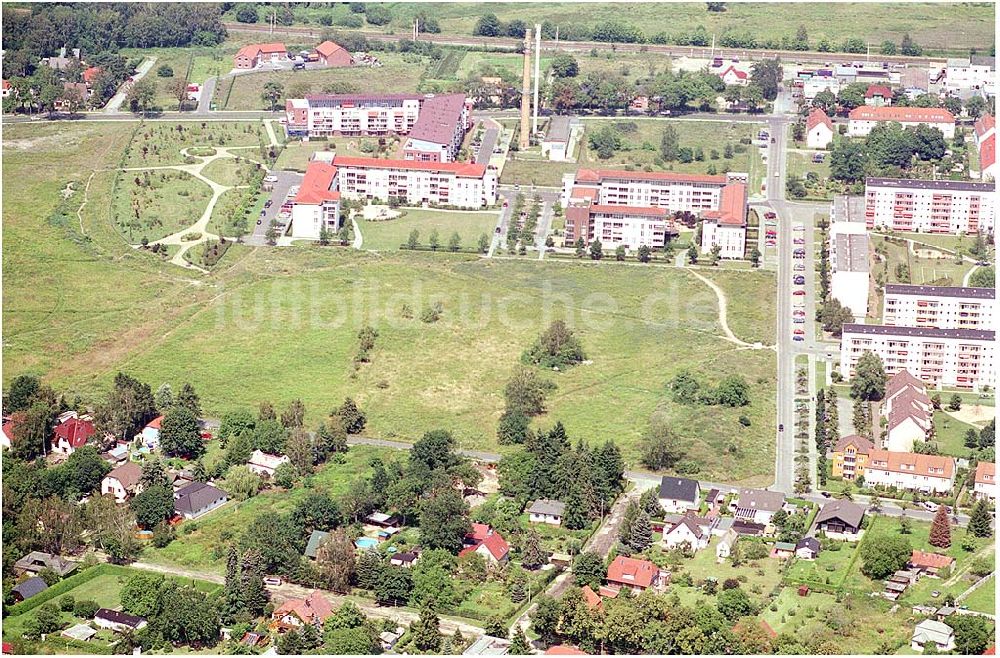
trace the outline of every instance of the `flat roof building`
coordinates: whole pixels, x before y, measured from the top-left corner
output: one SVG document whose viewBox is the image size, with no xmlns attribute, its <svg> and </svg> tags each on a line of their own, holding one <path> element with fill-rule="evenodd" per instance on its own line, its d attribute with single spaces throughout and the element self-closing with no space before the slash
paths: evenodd
<svg viewBox="0 0 1000 658">
<path fill-rule="evenodd" d="M 868 228 L 890 229 L 898 231 L 950 234 L 988 232 L 993 231 L 995 214 L 995 185 L 990 183 L 936 180 L 919 180 L 884 178 L 867 178 L 866 182 L 865 199 L 865 215 Z"/>
</svg>

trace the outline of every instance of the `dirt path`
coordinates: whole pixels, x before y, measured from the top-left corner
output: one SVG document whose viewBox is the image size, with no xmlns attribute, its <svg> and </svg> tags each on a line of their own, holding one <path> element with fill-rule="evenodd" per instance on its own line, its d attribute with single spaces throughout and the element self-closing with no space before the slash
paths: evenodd
<svg viewBox="0 0 1000 658">
<path fill-rule="evenodd" d="M 718 317 L 720 325 L 725 335 L 724 338 L 737 345 L 744 347 L 753 348 L 754 345 L 741 340 L 732 332 L 728 325 L 727 304 L 727 297 L 720 287 L 709 279 L 698 273 L 692 268 L 684 267 L 684 269 L 709 286 L 717 296 L 719 309 Z"/>
</svg>

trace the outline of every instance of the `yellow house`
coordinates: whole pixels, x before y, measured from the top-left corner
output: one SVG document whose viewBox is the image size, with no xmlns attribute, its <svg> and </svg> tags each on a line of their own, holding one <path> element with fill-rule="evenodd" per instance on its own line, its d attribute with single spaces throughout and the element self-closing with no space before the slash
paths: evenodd
<svg viewBox="0 0 1000 658">
<path fill-rule="evenodd" d="M 840 439 L 835 446 L 832 455 L 832 476 L 849 480 L 854 480 L 859 476 L 863 476 L 869 453 L 874 449 L 874 444 L 867 438 L 857 435 L 848 435 Z"/>
</svg>

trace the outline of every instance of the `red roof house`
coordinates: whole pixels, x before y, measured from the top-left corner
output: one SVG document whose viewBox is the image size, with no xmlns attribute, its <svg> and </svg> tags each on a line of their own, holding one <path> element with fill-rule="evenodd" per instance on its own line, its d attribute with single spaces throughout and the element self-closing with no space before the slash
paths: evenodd
<svg viewBox="0 0 1000 658">
<path fill-rule="evenodd" d="M 295 204 L 316 205 L 321 205 L 325 202 L 334 202 L 340 200 L 340 192 L 332 189 L 337 173 L 337 167 L 321 161 L 314 161 L 309 164 L 297 194 L 294 200 Z"/>
<path fill-rule="evenodd" d="M 748 82 L 748 77 L 747 73 L 738 69 L 734 66 L 730 65 L 730 66 L 718 74 L 723 81 L 728 85 L 746 85 Z"/>
<path fill-rule="evenodd" d="M 627 587 L 636 592 L 641 592 L 651 587 L 656 588 L 660 587 L 662 581 L 659 568 L 650 561 L 621 556 L 617 556 L 613 562 L 609 565 L 606 579 L 610 587 Z"/>
<path fill-rule="evenodd" d="M 585 602 L 590 609 L 600 609 L 602 606 L 602 598 L 588 585 L 584 585 L 581 591 Z"/>
<path fill-rule="evenodd" d="M 84 81 L 88 87 L 96 80 L 97 76 L 102 72 L 100 67 L 93 66 L 88 68 L 83 71 L 82 76 Z"/>
<path fill-rule="evenodd" d="M 93 422 L 88 418 L 71 417 L 59 424 L 54 430 L 55 438 L 53 450 L 67 454 L 71 454 L 77 449 L 84 446 L 92 435 L 96 432 Z"/>
<path fill-rule="evenodd" d="M 329 40 L 318 45 L 315 50 L 320 62 L 327 66 L 336 67 L 344 67 L 353 65 L 353 59 L 350 53 L 343 47 Z"/>
<path fill-rule="evenodd" d="M 914 568 L 926 571 L 932 574 L 936 574 L 940 569 L 951 566 L 954 560 L 949 556 L 913 549 L 909 562 L 910 566 Z"/>
<path fill-rule="evenodd" d="M 995 119 L 992 115 L 986 114 L 975 122 L 975 132 L 977 139 L 981 139 L 992 131 L 995 131 Z"/>
<path fill-rule="evenodd" d="M 309 624 L 322 628 L 323 623 L 333 614 L 332 606 L 326 598 L 317 590 L 304 599 L 286 599 L 272 614 L 272 621 L 271 626 L 281 632 L 299 628 Z"/>
<path fill-rule="evenodd" d="M 509 557 L 509 545 L 500 534 L 485 524 L 474 523 L 472 532 L 467 534 L 464 539 L 465 547 L 459 553 L 459 557 L 472 553 L 478 553 L 484 557 L 488 564 L 494 565 L 506 563 Z"/>
</svg>

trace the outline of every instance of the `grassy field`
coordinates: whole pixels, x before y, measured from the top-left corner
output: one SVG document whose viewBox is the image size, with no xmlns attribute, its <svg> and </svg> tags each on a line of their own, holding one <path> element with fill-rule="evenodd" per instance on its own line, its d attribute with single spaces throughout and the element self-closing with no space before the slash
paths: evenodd
<svg viewBox="0 0 1000 658">
<path fill-rule="evenodd" d="M 418 230 L 420 246 L 429 246 L 430 235 L 434 229 L 438 231 L 441 251 L 447 251 L 449 241 L 453 233 L 458 233 L 461 239 L 461 249 L 475 249 L 481 235 L 492 236 L 497 220 L 496 214 L 491 212 L 439 212 L 432 210 L 407 209 L 404 216 L 395 219 L 378 221 L 358 221 L 363 238 L 362 248 L 381 251 L 394 251 L 399 249 L 400 245 L 406 243 L 412 230 Z"/>
<path fill-rule="evenodd" d="M 164 170 L 145 172 L 126 172 L 121 175 L 112 209 L 116 225 L 123 236 L 131 243 L 138 243 L 145 239 L 153 241 L 175 233 L 195 223 L 201 216 L 212 194 L 211 189 L 203 182 L 184 172 Z"/>
<path fill-rule="evenodd" d="M 310 160 L 315 152 L 320 151 L 335 150 L 337 154 L 348 156 L 371 156 L 359 150 L 359 140 L 355 138 L 328 138 L 328 141 L 316 141 L 304 142 L 296 140 L 290 141 L 283 150 L 276 161 L 275 169 L 299 171 L 304 172 Z"/>
<path fill-rule="evenodd" d="M 933 420 L 936 434 L 935 440 L 943 454 L 966 458 L 970 450 L 964 446 L 964 439 L 967 429 L 975 429 L 978 433 L 978 429 L 969 424 L 960 421 L 950 416 L 943 411 L 938 410 L 934 412 Z"/>
<path fill-rule="evenodd" d="M 677 593 L 683 605 L 692 605 L 699 601 L 712 601 L 714 597 L 706 595 L 699 587 L 706 578 L 715 577 L 720 583 L 729 578 L 746 578 L 740 585 L 757 604 L 762 604 L 772 589 L 781 582 L 781 560 L 767 558 L 746 562 L 738 567 L 733 567 L 729 560 L 719 564 L 716 557 L 716 547 L 720 538 L 713 536 L 708 547 L 697 552 L 692 559 L 682 561 L 681 570 L 690 574 L 696 586 L 686 587 L 675 585 L 671 587 L 671 593 Z"/>
<path fill-rule="evenodd" d="M 807 560 L 795 559 L 785 574 L 785 581 L 794 584 L 818 585 L 834 587 L 840 587 L 846 578 L 857 549 L 857 544 L 851 543 L 840 543 L 840 550 L 822 550 L 815 560 Z"/>
<path fill-rule="evenodd" d="M 996 607 L 995 586 L 996 580 L 994 574 L 989 582 L 983 584 L 971 594 L 961 601 L 972 610 L 983 612 L 989 614 L 995 614 Z"/>
<path fill-rule="evenodd" d="M 238 161 L 234 158 L 220 158 L 211 162 L 202 169 L 201 174 L 215 182 L 225 186 L 246 185 L 259 166 L 258 163 L 242 159 Z"/>
<path fill-rule="evenodd" d="M 259 123 L 224 123 L 216 122 L 172 124 L 161 122 L 140 125 L 134 139 L 125 154 L 124 167 L 148 167 L 175 164 L 183 164 L 184 157 L 179 152 L 185 148 L 204 146 L 256 146 L 266 139 L 263 126 Z M 253 149 L 246 149 L 246 154 L 251 157 L 255 155 Z"/>
<path fill-rule="evenodd" d="M 427 63 L 427 58 L 393 53 L 377 53 L 383 66 L 378 68 L 358 67 L 319 69 L 300 71 L 270 71 L 238 76 L 234 83 L 226 105 L 223 110 L 255 110 L 268 109 L 267 104 L 260 96 L 267 82 L 280 82 L 288 98 L 311 93 L 319 93 L 331 86 L 341 93 L 350 92 L 384 93 L 416 90 Z M 225 94 L 227 83 L 219 83 L 216 94 Z"/>
<path fill-rule="evenodd" d="M 243 216 L 237 212 L 242 203 L 246 190 L 232 189 L 223 192 L 217 201 L 213 209 L 212 216 L 207 227 L 208 232 L 228 237 L 235 237 L 237 233 L 235 226 L 243 220 Z M 249 233 L 253 227 L 244 221 L 243 234 Z"/>
<path fill-rule="evenodd" d="M 757 270 L 736 272 L 728 271 L 717 271 L 701 267 L 698 272 L 710 279 L 723 290 L 730 304 L 734 300 L 771 299 L 777 296 L 775 273 Z M 761 342 L 768 346 L 775 342 L 776 326 L 776 318 L 773 306 L 768 303 L 755 304 L 751 303 L 743 303 L 740 313 L 728 315 L 728 322 L 731 330 L 741 339 L 748 342 Z"/>
<path fill-rule="evenodd" d="M 483 74 L 505 70 L 519 79 L 522 71 L 523 57 L 520 53 L 486 52 L 469 51 L 464 53 L 453 77 L 463 80 L 472 74 Z M 540 71 L 545 78 L 554 56 L 543 55 L 540 61 Z M 430 77 L 440 77 L 434 75 Z"/>
<path fill-rule="evenodd" d="M 876 247 L 884 247 L 886 256 L 876 267 L 876 272 L 882 271 L 886 283 L 902 283 L 948 285 L 960 285 L 972 264 L 964 262 L 959 264 L 951 257 L 929 258 L 911 254 L 906 246 L 892 243 L 883 236 L 874 235 L 872 240 Z M 908 269 L 909 277 L 899 277 L 896 269 L 901 264 Z"/>
<path fill-rule="evenodd" d="M 230 501 L 218 509 L 193 522 L 187 522 L 179 528 L 178 538 L 162 550 L 149 546 L 143 550 L 142 560 L 181 567 L 193 567 L 222 574 L 225 568 L 225 549 L 254 518 L 266 512 L 286 512 L 293 508 L 296 502 L 304 497 L 312 490 L 322 491 L 336 497 L 346 492 L 354 481 L 370 474 L 369 463 L 373 457 L 381 457 L 386 461 L 397 458 L 400 453 L 370 446 L 356 446 L 347 451 L 344 464 L 327 463 L 301 487 L 290 490 L 268 490 L 245 501 Z M 184 533 L 184 525 L 197 527 L 194 532 Z"/>
</svg>

